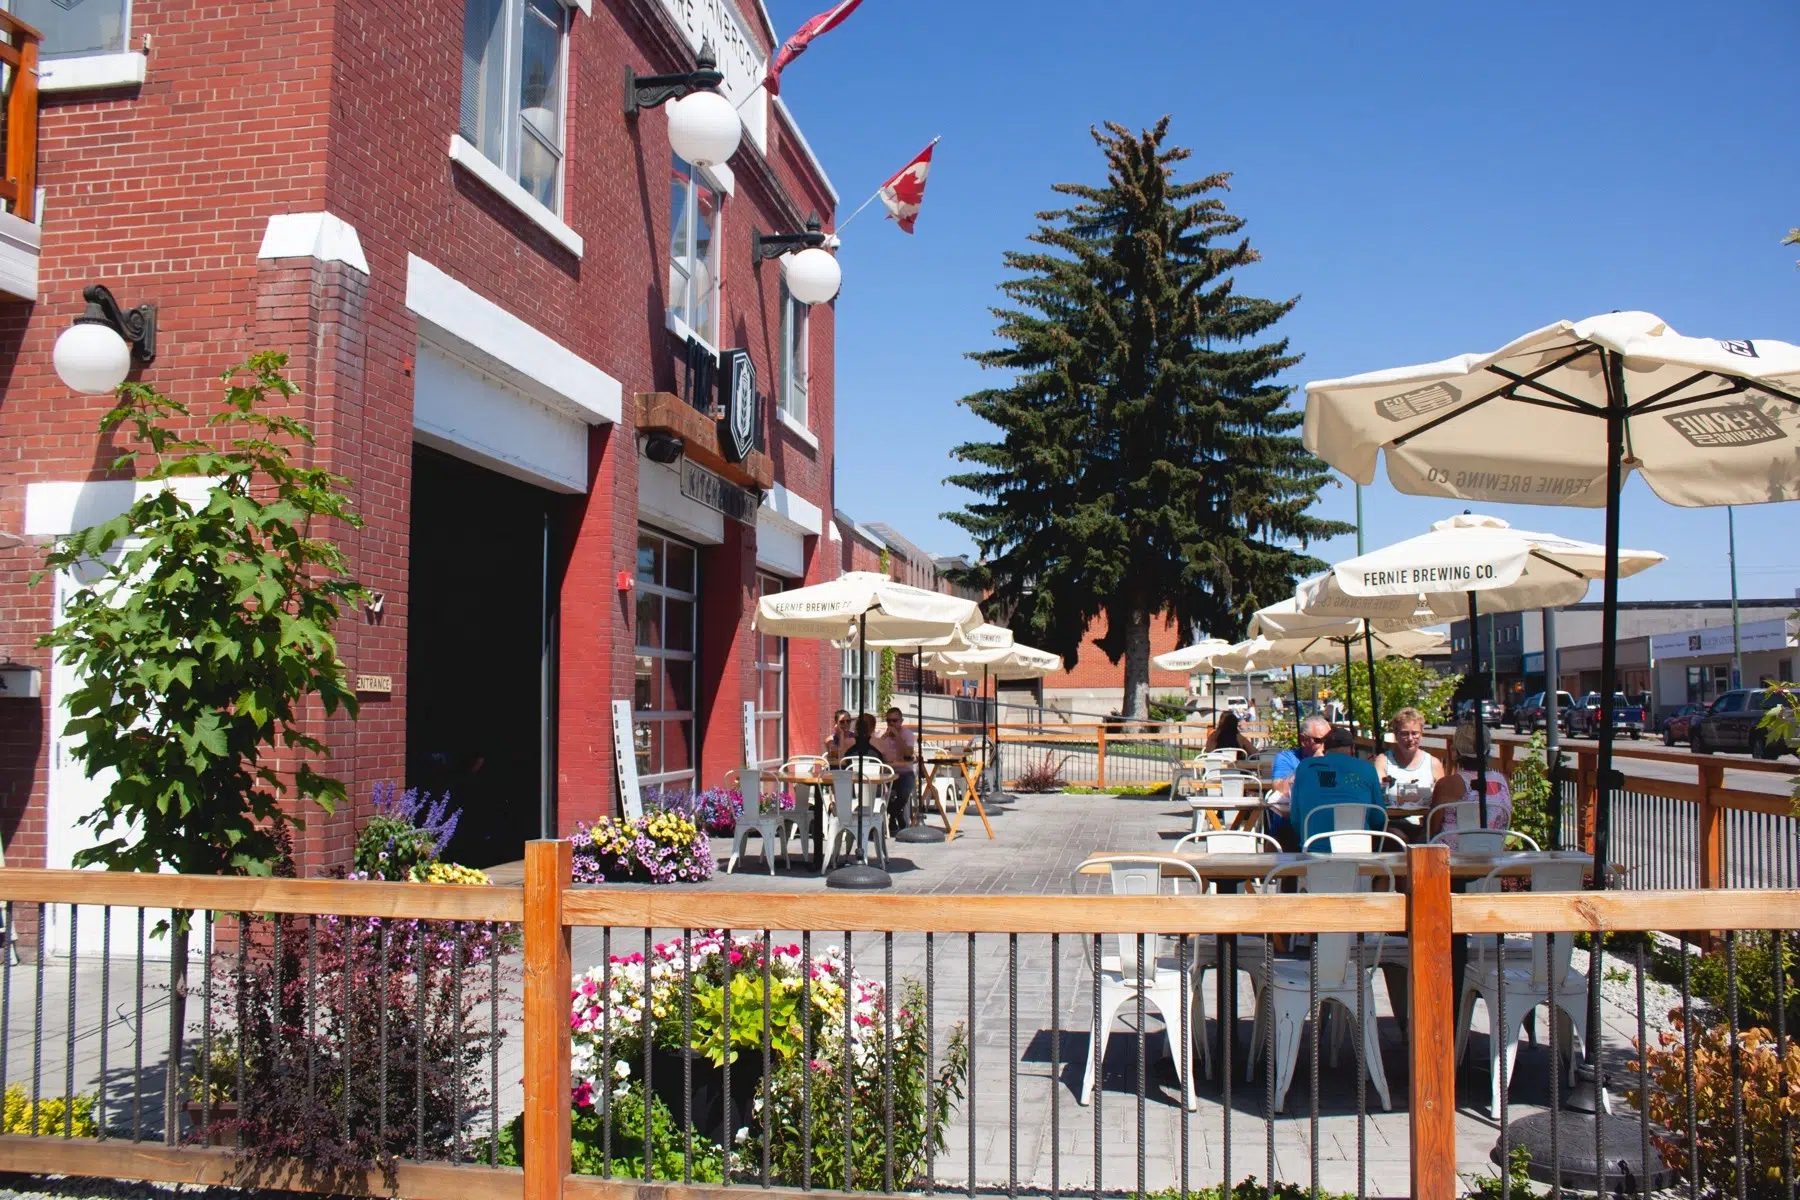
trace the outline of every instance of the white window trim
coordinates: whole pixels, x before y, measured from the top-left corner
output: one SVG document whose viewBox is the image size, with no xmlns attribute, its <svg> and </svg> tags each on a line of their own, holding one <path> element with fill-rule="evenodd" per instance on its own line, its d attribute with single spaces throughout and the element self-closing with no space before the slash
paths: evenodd
<svg viewBox="0 0 1800 1200">
<path fill-rule="evenodd" d="M 707 307 L 717 326 L 723 326 L 721 310 L 722 282 L 719 262 L 723 253 L 725 197 L 730 193 L 719 185 L 719 181 L 708 168 L 687 164 L 689 172 L 688 195 L 682 209 L 687 227 L 683 243 L 691 249 L 697 239 L 697 191 L 702 182 L 717 196 L 710 247 L 711 293 Z M 693 329 L 684 316 L 692 310 L 685 294 L 680 299 L 680 316 L 672 297 L 666 308 L 670 330 L 680 337 L 696 339 L 717 357 L 718 352 L 713 339 Z M 671 246 L 669 261 L 672 267 L 676 257 Z"/>
<path fill-rule="evenodd" d="M 448 153 L 451 160 L 461 166 L 496 194 L 549 234 L 557 242 L 577 258 L 582 258 L 584 251 L 584 242 L 580 235 L 553 212 L 542 204 L 503 170 L 458 133 L 452 133 Z"/>
<path fill-rule="evenodd" d="M 719 353 L 717 348 L 706 338 L 694 330 L 671 308 L 666 313 L 666 327 L 671 334 L 683 341 L 692 340 L 698 343 L 717 360 Z"/>
<path fill-rule="evenodd" d="M 140 51 L 64 57 L 42 60 L 39 69 L 39 93 L 55 93 L 142 85 L 147 79 L 147 55 Z"/>
<path fill-rule="evenodd" d="M 776 409 L 790 428 L 805 430 L 810 421 L 811 410 L 810 401 L 810 306 L 801 304 L 789 293 L 784 282 L 779 291 L 782 308 L 780 324 L 781 339 L 779 393 Z M 796 374 L 805 377 L 805 386 L 801 389 L 806 411 L 798 416 L 793 412 Z M 794 352 L 797 331 L 800 344 L 800 353 L 797 357 Z M 816 450 L 818 442 L 808 437 Z"/>
<path fill-rule="evenodd" d="M 777 416 L 780 424 L 804 443 L 815 451 L 820 448 L 820 443 L 816 434 L 789 414 L 785 408 L 777 406 Z"/>
</svg>

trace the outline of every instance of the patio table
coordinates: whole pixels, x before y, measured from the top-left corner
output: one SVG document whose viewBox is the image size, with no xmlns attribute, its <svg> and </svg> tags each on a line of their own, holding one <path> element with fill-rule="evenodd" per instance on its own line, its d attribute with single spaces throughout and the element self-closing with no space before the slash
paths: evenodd
<svg viewBox="0 0 1800 1200">
<path fill-rule="evenodd" d="M 811 793 L 807 806 L 810 811 L 810 831 L 813 850 L 811 865 L 815 871 L 823 865 L 823 805 L 829 801 L 831 778 L 828 774 L 822 775 L 807 773 L 779 771 L 775 777 L 780 783 L 793 787 L 796 792 L 796 804 L 801 803 L 801 796 Z"/>
<path fill-rule="evenodd" d="M 1208 798 L 1202 795 L 1192 795 L 1187 798 L 1193 812 L 1194 833 L 1204 832 L 1201 824 L 1203 816 L 1218 813 L 1235 813 L 1229 828 L 1234 831 L 1255 830 L 1258 817 L 1272 807 L 1275 798 L 1267 796 L 1215 797 Z M 1203 785 L 1208 791 L 1216 787 L 1216 782 L 1208 781 Z M 1214 828 L 1225 828 L 1215 820 Z"/>
</svg>

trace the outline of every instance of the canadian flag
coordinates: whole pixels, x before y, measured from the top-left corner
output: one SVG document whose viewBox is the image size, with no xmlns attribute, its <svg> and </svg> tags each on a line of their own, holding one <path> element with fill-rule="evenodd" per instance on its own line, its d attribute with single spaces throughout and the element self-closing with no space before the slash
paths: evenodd
<svg viewBox="0 0 1800 1200">
<path fill-rule="evenodd" d="M 805 52 L 816 37 L 831 30 L 844 21 L 860 4 L 863 0 L 841 0 L 831 8 L 811 18 L 786 40 L 768 66 L 763 85 L 771 95 L 779 95 L 780 72 L 791 62 Z"/>
<path fill-rule="evenodd" d="M 878 193 L 891 218 L 896 220 L 902 232 L 912 234 L 925 190 L 936 140 L 930 144 L 880 188 Z"/>
</svg>

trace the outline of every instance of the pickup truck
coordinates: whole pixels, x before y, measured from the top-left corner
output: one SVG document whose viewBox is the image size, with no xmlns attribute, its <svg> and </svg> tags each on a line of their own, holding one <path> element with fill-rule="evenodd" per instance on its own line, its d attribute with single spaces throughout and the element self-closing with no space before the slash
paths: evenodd
<svg viewBox="0 0 1800 1200">
<path fill-rule="evenodd" d="M 1567 712 L 1565 726 L 1570 736 L 1597 736 L 1601 720 L 1601 698 L 1599 692 L 1589 692 L 1579 699 Z M 1645 712 L 1641 706 L 1629 702 L 1623 693 L 1615 692 L 1613 699 L 1613 722 L 1615 733 L 1628 733 L 1633 740 L 1641 739 L 1645 726 Z"/>
<path fill-rule="evenodd" d="M 1547 725 L 1546 693 L 1538 692 L 1530 695 L 1514 709 L 1513 722 L 1515 733 L 1523 735 Z M 1570 693 L 1559 690 L 1556 695 L 1559 726 L 1575 702 Z"/>
</svg>

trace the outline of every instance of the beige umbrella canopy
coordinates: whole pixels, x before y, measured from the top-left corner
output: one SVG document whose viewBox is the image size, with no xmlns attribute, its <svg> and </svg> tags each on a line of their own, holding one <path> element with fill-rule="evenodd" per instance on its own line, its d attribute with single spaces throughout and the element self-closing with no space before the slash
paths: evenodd
<svg viewBox="0 0 1800 1200">
<path fill-rule="evenodd" d="M 1222 639 L 1210 638 L 1152 658 L 1152 664 L 1162 670 L 1190 673 L 1208 668 L 1214 657 L 1231 649 L 1233 644 Z"/>
<path fill-rule="evenodd" d="M 1219 669 L 1232 672 L 1305 666 L 1334 666 L 1343 654 L 1342 641 L 1324 637 L 1271 639 L 1258 637 L 1238 644 L 1215 661 Z M 1372 633 L 1374 653 L 1377 659 L 1397 657 L 1408 658 L 1443 652 L 1449 648 L 1445 634 L 1430 630 L 1406 630 L 1387 633 Z"/>
<path fill-rule="evenodd" d="M 838 641 L 853 645 L 915 646 L 932 644 L 934 640 L 962 638 L 985 622 L 974 601 L 904 585 L 875 572 L 849 572 L 835 580 L 761 597 L 753 624 L 761 632 L 777 636 Z"/>
</svg>

